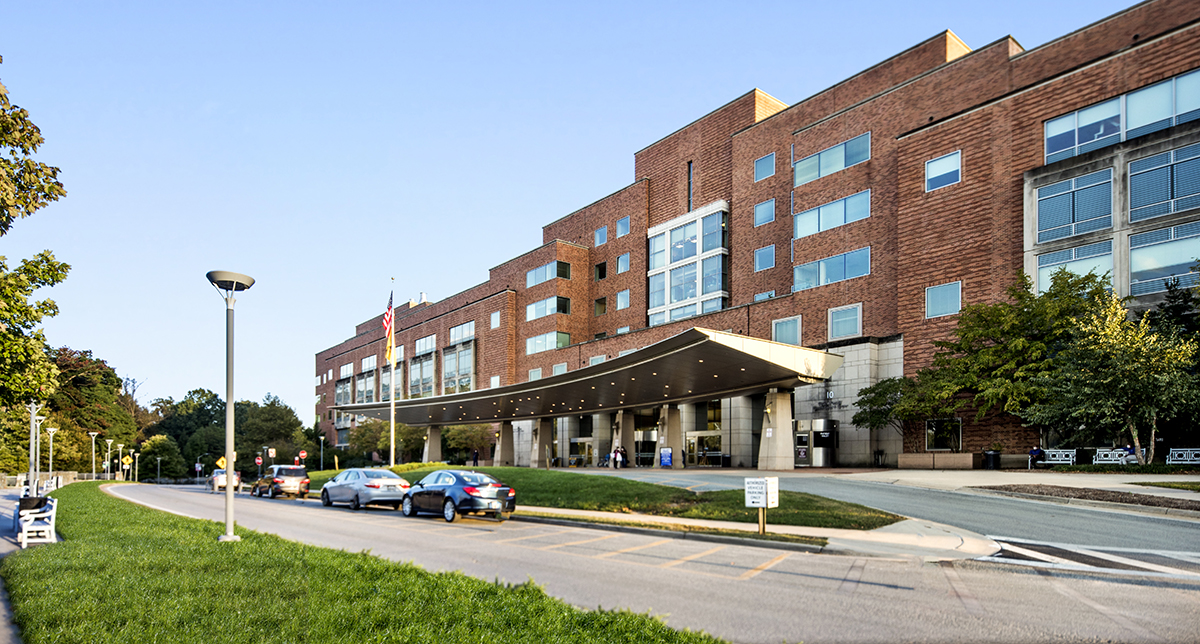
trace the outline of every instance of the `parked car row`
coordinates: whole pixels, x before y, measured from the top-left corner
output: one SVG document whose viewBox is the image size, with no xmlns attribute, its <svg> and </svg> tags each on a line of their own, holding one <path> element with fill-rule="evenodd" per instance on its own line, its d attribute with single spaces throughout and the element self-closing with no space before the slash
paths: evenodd
<svg viewBox="0 0 1200 644">
<path fill-rule="evenodd" d="M 321 504 L 327 507 L 337 503 L 345 503 L 354 511 L 370 505 L 382 505 L 401 510 L 407 518 L 423 513 L 439 514 L 449 523 L 464 515 L 475 514 L 490 516 L 503 522 L 516 508 L 515 490 L 488 474 L 469 470 L 440 470 L 430 473 L 413 485 L 390 470 L 379 468 L 349 468 L 339 473 L 323 485 L 320 494 Z M 308 495 L 310 481 L 303 466 L 273 465 L 253 485 L 250 492 L 252 496 L 276 498 L 281 495 L 302 498 Z"/>
</svg>

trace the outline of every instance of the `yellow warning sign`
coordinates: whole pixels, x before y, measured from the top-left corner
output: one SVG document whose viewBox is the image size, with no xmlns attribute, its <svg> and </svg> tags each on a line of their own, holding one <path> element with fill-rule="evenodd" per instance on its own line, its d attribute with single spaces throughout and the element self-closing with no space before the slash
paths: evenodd
<svg viewBox="0 0 1200 644">
<path fill-rule="evenodd" d="M 223 456 L 216 460 L 216 467 L 220 469 L 224 469 L 226 464 L 226 460 Z"/>
<path fill-rule="evenodd" d="M 132 464 L 134 459 L 127 455 L 125 455 L 122 459 L 122 463 L 126 465 L 128 465 Z"/>
</svg>

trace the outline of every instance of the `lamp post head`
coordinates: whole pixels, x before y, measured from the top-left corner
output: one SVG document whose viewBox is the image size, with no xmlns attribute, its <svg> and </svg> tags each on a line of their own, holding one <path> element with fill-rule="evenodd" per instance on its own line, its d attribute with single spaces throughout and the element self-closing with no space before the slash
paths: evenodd
<svg viewBox="0 0 1200 644">
<path fill-rule="evenodd" d="M 124 444 L 118 444 L 118 448 L 123 448 Z"/>
<path fill-rule="evenodd" d="M 232 309 L 234 300 L 232 295 L 236 292 L 247 290 L 256 282 L 252 277 L 243 274 L 227 271 L 211 271 L 206 274 L 208 279 L 219 292 L 222 292 L 222 297 L 226 300 L 227 308 Z"/>
<path fill-rule="evenodd" d="M 112 444 L 114 439 L 105 439 L 105 440 L 109 447 L 111 447 Z"/>
<path fill-rule="evenodd" d="M 58 428 L 47 427 L 45 431 L 52 436 L 53 436 L 54 433 L 58 431 Z"/>
<path fill-rule="evenodd" d="M 94 440 L 97 435 L 98 437 L 99 432 L 88 432 L 88 435 Z"/>
</svg>

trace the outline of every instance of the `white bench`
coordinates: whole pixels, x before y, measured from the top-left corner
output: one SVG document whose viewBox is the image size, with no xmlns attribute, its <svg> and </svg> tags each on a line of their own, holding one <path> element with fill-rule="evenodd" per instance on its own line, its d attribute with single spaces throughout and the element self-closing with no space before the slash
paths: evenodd
<svg viewBox="0 0 1200 644">
<path fill-rule="evenodd" d="M 1036 462 L 1048 465 L 1055 465 L 1059 464 L 1072 465 L 1076 463 L 1076 449 L 1048 449 L 1043 451 L 1043 458 Z M 1031 470 L 1035 463 L 1030 455 L 1028 467 Z"/>
<path fill-rule="evenodd" d="M 1200 448 L 1171 448 L 1168 453 L 1166 464 L 1200 464 Z"/>
<path fill-rule="evenodd" d="M 24 549 L 31 543 L 57 543 L 57 538 L 55 530 L 55 519 L 57 503 L 57 499 L 49 498 L 43 507 L 22 510 L 19 501 L 14 511 L 14 527 L 19 545 Z"/>
<path fill-rule="evenodd" d="M 1137 463 L 1136 458 L 1121 447 L 1117 449 L 1097 449 L 1093 458 L 1093 464 L 1129 464 L 1130 462 Z M 1142 452 L 1143 460 L 1145 455 L 1145 450 L 1143 447 Z"/>
</svg>

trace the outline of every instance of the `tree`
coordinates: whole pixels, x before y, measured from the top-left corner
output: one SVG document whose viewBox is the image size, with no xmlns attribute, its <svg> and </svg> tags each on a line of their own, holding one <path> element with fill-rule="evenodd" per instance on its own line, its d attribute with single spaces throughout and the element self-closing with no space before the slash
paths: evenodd
<svg viewBox="0 0 1200 644">
<path fill-rule="evenodd" d="M 1166 332 L 1174 329 L 1184 338 L 1195 338 L 1200 332 L 1200 314 L 1198 310 L 1200 302 L 1191 289 L 1180 288 L 1178 278 L 1172 278 L 1166 282 L 1166 293 L 1163 301 L 1154 308 L 1145 313 L 1144 317 L 1156 332 Z"/>
<path fill-rule="evenodd" d="M 140 460 L 146 460 L 148 467 L 155 469 L 149 471 L 157 471 L 159 463 L 156 459 L 161 456 L 161 473 L 164 478 L 181 478 L 188 475 L 189 471 L 185 462 L 174 439 L 166 435 L 158 435 L 148 438 L 141 446 L 141 455 Z"/>
<path fill-rule="evenodd" d="M 905 420 L 898 414 L 899 406 L 912 389 L 914 383 L 911 379 L 903 377 L 895 377 L 882 380 L 873 385 L 859 390 L 856 405 L 859 409 L 852 418 L 852 424 L 877 432 L 890 427 L 903 436 Z"/>
<path fill-rule="evenodd" d="M 57 179 L 59 169 L 34 160 L 32 156 L 44 142 L 39 128 L 31 122 L 27 111 L 11 104 L 5 87 L 0 83 L 0 236 L 7 234 L 16 219 L 26 217 L 66 194 L 64 187 Z"/>
<path fill-rule="evenodd" d="M 368 419 L 358 423 L 349 431 L 348 444 L 350 452 L 368 453 L 378 451 L 386 460 L 390 439 L 390 432 L 388 423 L 375 419 Z"/>
<path fill-rule="evenodd" d="M 1058 359 L 1059 367 L 1038 377 L 1035 385 L 1045 389 L 1047 396 L 1024 410 L 1023 417 L 1031 422 L 1060 428 L 1067 432 L 1116 441 L 1126 431 L 1136 450 L 1139 464 L 1153 460 L 1158 423 L 1182 413 L 1200 393 L 1196 381 L 1187 371 L 1194 362 L 1198 349 L 1196 340 L 1182 338 L 1174 331 L 1156 332 L 1145 317 L 1136 323 L 1131 321 L 1123 301 L 1113 293 L 1084 316 L 1078 335 Z M 1141 450 L 1143 432 L 1149 437 L 1148 454 L 1144 459 Z"/>
<path fill-rule="evenodd" d="M 254 458 L 263 445 L 276 448 L 277 462 L 288 462 L 297 455 L 300 449 L 295 440 L 303 425 L 295 412 L 278 397 L 269 393 L 264 397 L 262 405 L 247 401 L 240 402 L 234 407 L 237 414 L 235 421 L 236 442 L 239 454 L 237 468 L 243 471 L 251 471 L 255 469 Z M 219 426 L 224 427 L 223 417 Z"/>
<path fill-rule="evenodd" d="M 495 431 L 491 425 L 485 424 L 473 424 L 469 425 L 451 426 L 443 429 L 443 434 L 446 439 L 446 443 L 449 449 L 466 453 L 468 460 L 474 450 L 479 450 L 481 457 L 486 459 L 494 442 Z"/>
<path fill-rule="evenodd" d="M 91 439 L 87 432 L 99 432 L 98 441 L 112 439 L 116 442 L 131 445 L 137 443 L 137 429 L 133 419 L 118 399 L 121 380 L 113 369 L 103 360 L 94 357 L 91 352 L 63 347 L 52 352 L 53 363 L 59 372 L 59 386 L 56 392 L 48 398 L 45 412 L 49 419 L 42 427 L 52 426 L 58 428 L 55 438 L 55 469 L 70 469 L 78 471 L 91 471 Z"/>
<path fill-rule="evenodd" d="M 205 389 L 194 389 L 178 402 L 169 397 L 156 399 L 152 403 L 154 413 L 161 419 L 145 428 L 146 435 L 167 435 L 172 437 L 178 445 L 186 445 L 194 433 L 202 428 L 214 425 L 224 426 L 225 410 L 224 401 L 215 393 Z"/>
</svg>

